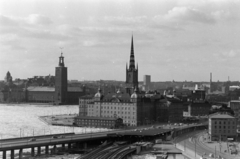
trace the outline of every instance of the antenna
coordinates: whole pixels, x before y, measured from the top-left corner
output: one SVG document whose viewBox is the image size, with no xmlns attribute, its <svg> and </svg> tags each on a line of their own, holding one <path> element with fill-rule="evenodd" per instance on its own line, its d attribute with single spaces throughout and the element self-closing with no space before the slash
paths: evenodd
<svg viewBox="0 0 240 159">
<path fill-rule="evenodd" d="M 63 47 L 59 47 L 61 50 L 61 57 L 63 53 L 62 54 L 62 50 L 65 49 Z"/>
</svg>

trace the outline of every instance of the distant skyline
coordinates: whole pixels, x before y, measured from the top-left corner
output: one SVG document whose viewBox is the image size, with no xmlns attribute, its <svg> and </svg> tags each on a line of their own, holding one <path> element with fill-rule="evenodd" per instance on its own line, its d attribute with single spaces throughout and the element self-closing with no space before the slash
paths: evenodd
<svg viewBox="0 0 240 159">
<path fill-rule="evenodd" d="M 151 75 L 151 81 L 209 81 L 211 71 L 213 74 L 213 81 L 227 81 L 229 76 L 231 81 L 240 81 L 240 0 L 200 0 L 196 1 L 190 0 L 114 0 L 36 0 L 0 0 L 0 80 L 3 80 L 7 72 L 10 71 L 13 78 L 29 78 L 35 76 L 55 75 L 55 71 L 61 51 L 60 47 L 64 47 L 62 51 L 65 58 L 65 66 L 68 67 L 68 80 L 112 80 L 125 81 L 126 77 L 126 63 L 129 63 L 130 55 L 131 37 L 133 33 L 134 41 L 135 60 L 139 68 L 139 81 L 143 81 L 143 75 Z"/>
</svg>

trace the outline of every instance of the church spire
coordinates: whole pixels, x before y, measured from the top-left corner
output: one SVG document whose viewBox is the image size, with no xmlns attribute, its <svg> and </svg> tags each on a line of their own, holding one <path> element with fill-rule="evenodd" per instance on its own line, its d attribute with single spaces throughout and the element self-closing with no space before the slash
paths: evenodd
<svg viewBox="0 0 240 159">
<path fill-rule="evenodd" d="M 129 69 L 132 69 L 130 68 L 135 69 L 135 65 L 134 52 L 134 47 L 133 38 L 133 34 L 132 36 L 131 47 L 130 58 L 130 62 Z"/>
</svg>

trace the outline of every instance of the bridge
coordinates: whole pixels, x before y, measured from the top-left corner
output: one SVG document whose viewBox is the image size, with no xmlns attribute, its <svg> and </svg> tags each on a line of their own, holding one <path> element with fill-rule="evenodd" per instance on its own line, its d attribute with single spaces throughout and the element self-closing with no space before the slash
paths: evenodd
<svg viewBox="0 0 240 159">
<path fill-rule="evenodd" d="M 14 159 L 15 151 L 18 151 L 19 159 L 23 159 L 23 149 L 31 149 L 30 156 L 41 155 L 41 150 L 45 150 L 45 154 L 54 154 L 59 146 L 63 150 L 68 149 L 68 150 L 72 148 L 74 143 L 79 149 L 87 149 L 87 146 L 93 143 L 100 145 L 103 141 L 110 140 L 136 140 L 134 141 L 143 140 L 151 140 L 155 138 L 159 138 L 169 136 L 175 137 L 181 134 L 192 131 L 198 129 L 205 129 L 207 125 L 193 125 L 182 127 L 172 127 L 171 129 L 167 129 L 162 127 L 144 127 L 132 129 L 126 129 L 116 130 L 104 132 L 100 132 L 80 134 L 69 133 L 65 134 L 59 134 L 40 136 L 28 137 L 18 138 L 6 139 L 0 140 L 0 152 L 2 152 L 2 158 L 5 159 L 7 158 L 7 151 L 10 151 L 10 159 Z"/>
</svg>

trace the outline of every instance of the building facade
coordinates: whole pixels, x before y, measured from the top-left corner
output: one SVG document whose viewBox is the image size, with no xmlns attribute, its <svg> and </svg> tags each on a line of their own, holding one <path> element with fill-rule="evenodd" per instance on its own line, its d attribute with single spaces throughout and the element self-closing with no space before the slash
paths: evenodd
<svg viewBox="0 0 240 159">
<path fill-rule="evenodd" d="M 143 91 L 150 91 L 151 87 L 151 76 L 149 75 L 144 75 L 143 78 L 143 84 L 142 88 L 143 86 Z"/>
<path fill-rule="evenodd" d="M 216 113 L 209 116 L 209 127 L 208 132 L 210 136 L 211 141 L 222 141 L 235 140 L 237 136 L 237 125 L 236 118 L 233 116 L 226 113 L 222 114 L 223 113 Z"/>
<path fill-rule="evenodd" d="M 234 113 L 234 117 L 236 118 L 237 122 L 237 128 L 239 132 L 240 128 L 240 100 L 232 100 L 230 101 L 228 106 L 232 109 Z"/>
<path fill-rule="evenodd" d="M 77 116 L 74 120 L 74 124 L 81 127 L 89 126 L 90 127 L 95 127 L 112 128 L 118 128 L 122 126 L 123 126 L 123 122 L 121 118 L 109 118 L 95 117 L 81 116 Z"/>
<path fill-rule="evenodd" d="M 209 113 L 211 109 L 211 104 L 206 101 L 196 101 L 198 102 L 193 102 L 189 103 L 188 107 L 188 111 L 191 117 L 192 116 L 202 116 L 209 115 Z"/>
</svg>

